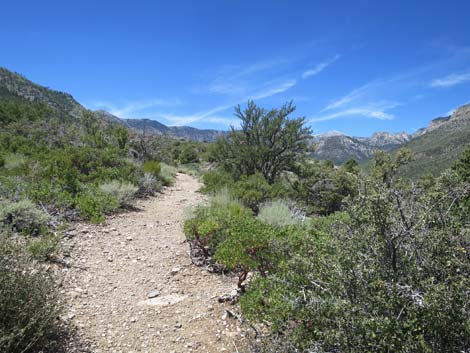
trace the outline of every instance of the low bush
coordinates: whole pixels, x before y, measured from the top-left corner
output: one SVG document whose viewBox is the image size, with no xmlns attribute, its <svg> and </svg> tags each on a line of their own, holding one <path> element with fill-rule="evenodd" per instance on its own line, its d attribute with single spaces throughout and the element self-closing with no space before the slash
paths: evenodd
<svg viewBox="0 0 470 353">
<path fill-rule="evenodd" d="M 229 208 L 235 206 L 243 207 L 240 201 L 234 197 L 231 193 L 228 188 L 227 189 L 226 187 L 219 190 L 214 194 L 210 196 L 209 201 L 209 208 L 213 209 L 220 208 Z"/>
<path fill-rule="evenodd" d="M 177 169 L 174 167 L 167 164 L 162 163 L 160 172 L 158 175 L 158 177 L 162 182 L 164 186 L 170 186 L 174 184 L 175 178 L 177 173 Z"/>
<path fill-rule="evenodd" d="M 117 199 L 95 188 L 89 187 L 79 194 L 76 199 L 75 202 L 81 216 L 85 219 L 95 223 L 100 223 L 104 221 L 105 215 L 115 210 L 119 207 L 119 203 Z"/>
<path fill-rule="evenodd" d="M 57 286 L 49 271 L 45 268 L 31 261 L 28 256 L 21 247 L 6 239 L 1 239 L 0 246 L 0 351 L 5 353 L 38 352 L 49 350 L 54 351 L 59 330 L 57 323 L 57 319 L 62 309 L 59 304 Z"/>
<path fill-rule="evenodd" d="M 140 195 L 152 195 L 156 192 L 160 191 L 162 187 L 163 186 L 161 181 L 151 173 L 145 173 L 142 177 L 139 184 L 139 190 L 138 190 Z"/>
<path fill-rule="evenodd" d="M 31 239 L 27 245 L 26 249 L 31 256 L 35 259 L 41 261 L 45 261 L 50 259 L 53 254 L 57 251 L 59 244 L 59 236 L 52 234 L 48 234 L 37 238 Z"/>
<path fill-rule="evenodd" d="M 264 277 L 273 270 L 280 259 L 282 253 L 277 251 L 277 247 L 273 245 L 277 237 L 282 237 L 288 234 L 262 222 L 250 215 L 236 218 L 229 225 L 228 236 L 219 244 L 215 252 L 214 258 L 228 270 L 238 270 L 238 286 L 243 292 L 245 289 L 245 282 L 250 272 L 256 272 L 262 277 Z"/>
<path fill-rule="evenodd" d="M 184 231 L 187 238 L 192 242 L 192 246 L 198 248 L 206 259 L 211 258 L 219 246 L 229 235 L 232 224 L 239 222 L 240 219 L 252 217 L 252 212 L 244 207 L 227 192 L 227 189 L 213 196 L 210 200 L 209 205 L 196 208 L 193 213 L 191 218 L 187 220 L 184 225 Z"/>
<path fill-rule="evenodd" d="M 104 193 L 112 197 L 117 200 L 117 201 L 121 206 L 125 205 L 129 205 L 138 190 L 138 188 L 132 184 L 127 182 L 122 182 L 117 180 L 113 180 L 113 181 L 100 185 L 99 189 Z"/>
<path fill-rule="evenodd" d="M 47 225 L 49 218 L 48 214 L 43 211 L 38 209 L 30 200 L 23 200 L 16 202 L 6 201 L 0 202 L 0 222 L 6 227 L 12 230 L 12 231 L 28 235 L 39 235 L 47 232 Z"/>
<path fill-rule="evenodd" d="M 341 210 L 345 199 L 349 196 L 353 196 L 357 194 L 358 184 L 358 178 L 356 174 L 341 170 L 337 170 L 322 163 L 316 161 L 312 161 L 299 166 L 297 173 L 298 177 L 293 181 L 293 197 L 297 202 L 302 203 L 307 208 L 308 214 L 327 215 Z"/>
<path fill-rule="evenodd" d="M 148 173 L 153 175 L 156 177 L 158 177 L 160 173 L 161 169 L 161 164 L 157 161 L 152 161 L 150 160 L 143 163 L 142 168 L 144 173 Z"/>
<path fill-rule="evenodd" d="M 212 194 L 223 188 L 226 188 L 234 183 L 234 181 L 229 173 L 213 170 L 215 171 L 209 171 L 203 174 L 202 179 L 204 185 L 201 189 L 201 191 L 210 194 Z"/>
<path fill-rule="evenodd" d="M 267 180 L 259 173 L 256 174 L 248 176 L 242 176 L 239 181 L 235 182 L 230 189 L 232 194 L 238 199 L 247 207 L 251 208 L 256 213 L 258 213 L 260 204 L 270 200 L 284 196 L 287 193 L 281 183 L 269 184 Z"/>
</svg>

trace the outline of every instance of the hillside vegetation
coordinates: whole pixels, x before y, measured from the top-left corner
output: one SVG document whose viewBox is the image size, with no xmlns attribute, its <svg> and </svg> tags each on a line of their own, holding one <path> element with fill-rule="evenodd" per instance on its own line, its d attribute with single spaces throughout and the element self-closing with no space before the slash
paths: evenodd
<svg viewBox="0 0 470 353">
<path fill-rule="evenodd" d="M 79 220 L 101 223 L 106 215 L 131 206 L 133 198 L 151 195 L 159 191 L 163 185 L 171 185 L 178 166 L 182 164 L 198 162 L 206 149 L 204 144 L 177 140 L 163 136 L 157 138 L 134 133 L 118 123 L 105 119 L 81 106 L 68 94 L 57 92 L 35 84 L 18 75 L 2 70 L 0 74 L 0 251 L 1 272 L 0 291 L 0 352 L 38 352 L 46 349 L 55 350 L 63 333 L 56 319 L 61 312 L 60 298 L 55 280 L 45 264 L 49 261 L 57 261 L 58 241 L 67 222 Z"/>
<path fill-rule="evenodd" d="M 444 170 L 450 167 L 470 144 L 470 105 L 466 105 L 457 109 L 450 117 L 446 118 L 437 119 L 431 123 L 430 127 L 419 132 L 417 136 L 402 146 L 409 149 L 413 152 L 413 161 L 403 168 L 402 173 L 408 177 L 415 178 L 430 173 L 436 176 Z"/>
</svg>

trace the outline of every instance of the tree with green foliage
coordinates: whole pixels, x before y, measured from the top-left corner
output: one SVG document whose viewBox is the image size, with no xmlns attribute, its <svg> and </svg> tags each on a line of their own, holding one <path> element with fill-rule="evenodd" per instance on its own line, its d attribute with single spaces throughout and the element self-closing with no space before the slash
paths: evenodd
<svg viewBox="0 0 470 353">
<path fill-rule="evenodd" d="M 129 133 L 128 129 L 121 125 L 117 125 L 113 130 L 113 134 L 117 142 L 119 149 L 124 150 L 126 147 L 129 141 Z"/>
<path fill-rule="evenodd" d="M 182 149 L 179 158 L 180 163 L 185 164 L 191 163 L 195 163 L 199 162 L 199 159 L 198 152 L 194 146 L 190 144 L 186 144 Z"/>
<path fill-rule="evenodd" d="M 351 158 L 343 164 L 342 168 L 347 172 L 352 173 L 357 175 L 360 171 L 358 162 L 355 159 Z"/>
<path fill-rule="evenodd" d="M 239 105 L 235 109 L 235 114 L 240 120 L 241 126 L 239 130 L 232 127 L 231 132 L 226 136 L 220 138 L 216 143 L 213 150 L 213 159 L 236 178 L 242 175 L 252 175 L 260 172 L 269 183 L 274 183 L 282 172 L 292 170 L 295 164 L 306 156 L 309 141 L 311 137 L 311 130 L 304 126 L 305 118 L 290 119 L 289 116 L 296 110 L 292 102 L 285 104 L 279 109 L 267 110 L 257 106 L 253 101 L 249 101 L 247 106 L 243 111 Z"/>
<path fill-rule="evenodd" d="M 461 180 L 466 182 L 470 182 L 470 147 L 467 147 L 467 148 L 463 153 L 461 156 L 454 165 L 453 168 L 457 173 L 461 179 Z"/>
</svg>

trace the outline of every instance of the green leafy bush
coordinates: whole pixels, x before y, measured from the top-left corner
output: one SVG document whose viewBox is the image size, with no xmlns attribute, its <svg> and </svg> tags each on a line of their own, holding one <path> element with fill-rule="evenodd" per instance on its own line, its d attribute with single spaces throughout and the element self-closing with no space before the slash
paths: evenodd
<svg viewBox="0 0 470 353">
<path fill-rule="evenodd" d="M 320 218 L 313 222 L 309 235 L 300 238 L 291 232 L 288 241 L 272 245 L 287 254 L 268 276 L 255 278 L 249 285 L 247 294 L 241 298 L 241 306 L 246 316 L 256 322 L 269 322 L 271 331 L 275 337 L 282 337 L 299 351 L 339 352 L 454 352 L 467 351 L 470 347 L 470 318 L 468 288 L 470 284 L 469 244 L 459 209 L 459 203 L 468 196 L 469 191 L 447 177 L 444 183 L 439 181 L 426 192 L 393 180 L 390 170 L 382 164 L 379 179 L 365 180 L 358 196 L 346 202 L 345 213 Z"/>
<path fill-rule="evenodd" d="M 358 178 L 354 173 L 327 167 L 322 163 L 313 161 L 298 166 L 297 177 L 293 184 L 293 197 L 297 201 L 305 206 L 309 214 L 327 215 L 341 210 L 344 200 L 349 196 L 354 196 L 357 192 L 357 186 Z"/>
<path fill-rule="evenodd" d="M 233 195 L 243 203 L 247 207 L 251 208 L 256 214 L 259 210 L 259 206 L 266 201 L 286 195 L 286 191 L 280 183 L 269 184 L 265 178 L 259 173 L 248 176 L 243 176 L 236 182 L 232 185 L 230 189 Z"/>
<path fill-rule="evenodd" d="M 98 189 L 92 188 L 87 188 L 81 193 L 77 197 L 75 201 L 81 216 L 85 219 L 95 223 L 100 223 L 104 221 L 105 215 L 113 211 L 119 207 L 119 203 L 117 199 L 108 194 L 104 193 Z"/>
<path fill-rule="evenodd" d="M 22 248 L 8 240 L 1 239 L 0 246 L 0 351 L 7 353 L 34 352 L 40 352 L 49 349 L 53 351 L 59 331 L 57 319 L 61 311 L 56 284 L 50 273 L 46 268 L 32 262 Z"/>
<path fill-rule="evenodd" d="M 213 256 L 219 245 L 229 236 L 231 225 L 237 222 L 241 219 L 252 217 L 252 212 L 244 207 L 228 193 L 226 189 L 213 196 L 210 200 L 209 205 L 196 208 L 193 213 L 193 217 L 185 221 L 184 230 L 186 237 L 192 242 L 192 246 L 197 248 L 201 251 L 203 256 L 207 259 Z"/>
<path fill-rule="evenodd" d="M 158 177 L 160 173 L 161 169 L 161 164 L 157 161 L 152 161 L 150 160 L 143 163 L 142 168 L 144 173 L 148 173 L 153 175 L 156 177 Z"/>
<path fill-rule="evenodd" d="M 117 200 L 120 205 L 128 205 L 134 197 L 138 189 L 137 187 L 130 183 L 126 182 L 122 182 L 117 180 L 112 181 L 104 184 L 99 185 L 99 190 Z"/>
<path fill-rule="evenodd" d="M 179 160 L 181 164 L 195 163 L 199 162 L 199 157 L 198 152 L 194 146 L 188 145 L 182 149 L 180 154 L 179 156 Z"/>
<path fill-rule="evenodd" d="M 215 259 L 229 270 L 239 270 L 238 286 L 241 290 L 245 290 L 245 281 L 249 272 L 256 271 L 264 278 L 273 268 L 280 258 L 280 254 L 276 251 L 276 247 L 272 246 L 276 237 L 285 235 L 285 234 L 251 216 L 237 217 L 230 225 L 229 234 L 218 246 L 215 252 Z"/>
<path fill-rule="evenodd" d="M 47 232 L 47 225 L 49 218 L 48 214 L 43 211 L 38 209 L 30 200 L 23 200 L 16 202 L 6 201 L 0 202 L 0 223 L 13 231 L 28 235 L 39 235 Z"/>
<path fill-rule="evenodd" d="M 234 181 L 230 175 L 230 174 L 222 171 L 212 170 L 214 171 L 209 171 L 203 174 L 202 179 L 204 185 L 200 191 L 207 193 L 212 194 L 223 188 L 226 188 L 232 185 Z"/>
</svg>

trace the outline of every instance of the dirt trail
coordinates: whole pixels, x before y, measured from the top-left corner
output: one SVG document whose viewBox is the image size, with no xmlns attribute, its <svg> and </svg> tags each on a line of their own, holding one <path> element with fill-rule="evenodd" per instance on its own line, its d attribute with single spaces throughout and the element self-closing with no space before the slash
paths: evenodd
<svg viewBox="0 0 470 353">
<path fill-rule="evenodd" d="M 63 294 L 67 297 L 67 313 L 64 319 L 77 328 L 78 335 L 90 352 L 147 352 L 151 353 L 190 352 L 236 352 L 242 333 L 238 321 L 227 316 L 224 305 L 217 303 L 218 297 L 229 292 L 235 287 L 233 279 L 210 273 L 193 265 L 188 255 L 188 248 L 182 229 L 186 207 L 203 202 L 204 197 L 196 192 L 200 186 L 196 178 L 178 173 L 175 186 L 165 189 L 163 194 L 151 199 L 140 201 L 136 206 L 138 210 L 110 217 L 103 226 L 79 224 L 71 230 L 63 245 L 72 267 L 64 270 Z"/>
</svg>

